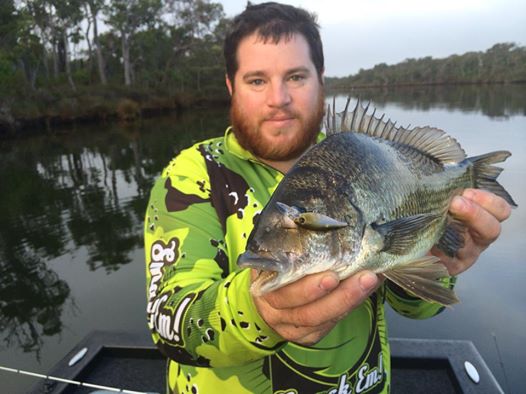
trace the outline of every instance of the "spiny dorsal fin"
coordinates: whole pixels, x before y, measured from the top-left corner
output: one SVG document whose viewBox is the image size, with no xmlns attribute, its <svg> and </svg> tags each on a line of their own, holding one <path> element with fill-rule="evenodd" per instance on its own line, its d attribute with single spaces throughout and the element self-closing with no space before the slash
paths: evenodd
<svg viewBox="0 0 526 394">
<path fill-rule="evenodd" d="M 349 112 L 348 109 L 350 98 L 349 97 L 344 111 L 337 113 L 334 109 L 334 102 L 332 110 L 329 105 L 326 116 L 326 132 L 328 136 L 339 132 L 350 132 L 361 133 L 411 147 L 431 157 L 435 160 L 443 164 L 451 164 L 460 162 L 466 158 L 466 154 L 458 142 L 453 138 L 440 129 L 427 126 L 425 127 L 414 127 L 410 129 L 398 126 L 389 119 L 384 121 L 384 114 L 379 118 L 375 116 L 376 110 L 374 109 L 371 115 L 367 114 L 369 108 L 369 104 L 364 108 L 359 99 L 354 109 Z"/>
</svg>

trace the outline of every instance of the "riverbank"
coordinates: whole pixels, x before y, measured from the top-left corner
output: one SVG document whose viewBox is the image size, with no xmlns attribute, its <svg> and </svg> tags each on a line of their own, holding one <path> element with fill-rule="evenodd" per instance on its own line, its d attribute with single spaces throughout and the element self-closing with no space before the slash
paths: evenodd
<svg viewBox="0 0 526 394">
<path fill-rule="evenodd" d="M 56 90 L 37 91 L 5 97 L 0 97 L 0 137 L 16 136 L 29 130 L 33 132 L 38 130 L 47 131 L 64 126 L 75 124 L 94 123 L 112 121 L 133 121 L 137 119 L 182 111 L 187 108 L 223 106 L 228 104 L 229 98 L 226 92 L 197 92 L 172 94 L 164 92 L 158 92 L 117 86 L 112 88 L 93 88 L 67 92 Z"/>
<path fill-rule="evenodd" d="M 228 105 L 229 99 L 226 89 L 202 92 L 185 92 L 171 93 L 116 86 L 87 88 L 74 92 L 62 89 L 37 91 L 0 98 L 0 138 L 16 136 L 29 132 L 48 131 L 75 124 L 97 123 L 112 121 L 129 121 L 182 111 L 186 109 L 209 108 Z M 413 83 L 389 85 L 354 85 L 344 86 L 331 83 L 332 78 L 326 78 L 326 93 L 336 95 L 359 91 L 361 98 L 367 100 L 374 96 L 377 103 L 387 100 L 395 101 L 416 98 L 423 104 L 430 100 L 449 102 L 460 102 L 466 91 L 473 91 L 470 97 L 478 97 L 480 92 L 488 92 L 477 100 L 483 103 L 487 102 L 493 91 L 515 86 L 524 86 L 526 82 L 504 83 L 500 82 L 484 83 Z M 521 100 L 511 100 L 516 105 L 522 107 Z M 491 112 L 498 113 L 494 108 Z"/>
</svg>

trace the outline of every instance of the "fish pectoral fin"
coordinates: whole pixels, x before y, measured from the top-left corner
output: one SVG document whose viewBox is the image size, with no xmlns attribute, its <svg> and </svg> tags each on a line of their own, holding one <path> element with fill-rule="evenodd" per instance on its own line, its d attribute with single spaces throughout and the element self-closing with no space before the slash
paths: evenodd
<svg viewBox="0 0 526 394">
<path fill-rule="evenodd" d="M 443 235 L 437 243 L 437 247 L 443 251 L 447 256 L 452 257 L 456 256 L 459 249 L 461 249 L 464 245 L 464 235 L 465 227 L 459 220 L 451 219 L 447 226 Z"/>
<path fill-rule="evenodd" d="M 348 222 L 343 222 L 323 214 L 314 212 L 305 212 L 297 216 L 293 221 L 299 226 L 312 230 L 330 230 L 342 228 L 348 226 Z"/>
<path fill-rule="evenodd" d="M 437 303 L 445 306 L 449 306 L 459 302 L 453 290 L 448 287 L 444 287 L 444 284 L 438 279 L 444 278 L 449 276 L 447 269 L 436 256 L 426 256 L 421 258 L 399 266 L 391 270 L 384 272 L 383 275 L 406 291 L 424 300 Z"/>
<path fill-rule="evenodd" d="M 423 230 L 433 222 L 441 218 L 441 215 L 431 214 L 421 214 L 401 218 L 388 222 L 380 224 L 372 223 L 371 227 L 383 237 L 383 247 L 382 251 L 398 255 L 404 254 L 415 244 L 415 239 L 419 236 L 419 232 Z"/>
</svg>

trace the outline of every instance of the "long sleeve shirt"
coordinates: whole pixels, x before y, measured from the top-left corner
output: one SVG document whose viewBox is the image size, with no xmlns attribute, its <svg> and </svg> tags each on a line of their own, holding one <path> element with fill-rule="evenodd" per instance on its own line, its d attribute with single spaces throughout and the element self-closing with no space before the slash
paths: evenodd
<svg viewBox="0 0 526 394">
<path fill-rule="evenodd" d="M 236 264 L 238 256 L 244 252 L 248 237 L 254 225 L 254 219 L 263 208 L 284 175 L 259 161 L 249 152 L 242 148 L 229 127 L 224 136 L 203 141 L 183 151 L 169 163 L 153 186 L 145 220 L 145 240 L 148 323 L 155 343 L 168 358 L 168 385 L 170 392 L 193 393 L 389 393 L 390 356 L 383 302 L 388 301 L 395 310 L 411 318 L 428 318 L 440 312 L 441 306 L 412 297 L 394 286 L 384 285 L 336 325 L 323 339 L 313 346 L 303 346 L 285 341 L 267 325 L 258 313 L 249 290 L 251 280 L 249 269 L 241 270 Z"/>
</svg>

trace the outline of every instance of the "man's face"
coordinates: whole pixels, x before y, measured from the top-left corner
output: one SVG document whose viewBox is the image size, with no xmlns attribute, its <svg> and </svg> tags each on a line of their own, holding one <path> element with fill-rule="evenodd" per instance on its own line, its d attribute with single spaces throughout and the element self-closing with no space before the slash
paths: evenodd
<svg viewBox="0 0 526 394">
<path fill-rule="evenodd" d="M 315 141 L 323 117 L 324 103 L 323 90 L 314 65 L 311 59 L 308 45 L 303 35 L 295 34 L 288 40 L 283 38 L 276 44 L 270 40 L 265 43 L 257 34 L 252 34 L 241 41 L 237 51 L 238 69 L 234 78 L 234 87 L 227 78 L 227 85 L 232 96 L 232 102 L 230 114 L 234 132 L 241 145 L 262 159 L 272 161 L 285 161 L 297 158 Z"/>
</svg>

